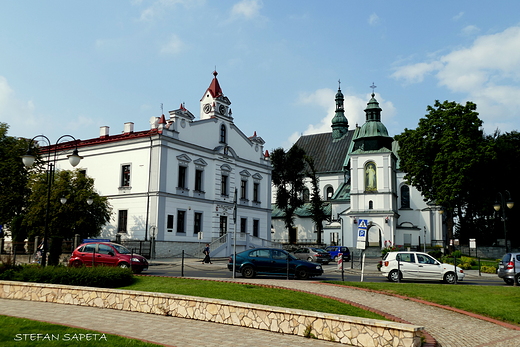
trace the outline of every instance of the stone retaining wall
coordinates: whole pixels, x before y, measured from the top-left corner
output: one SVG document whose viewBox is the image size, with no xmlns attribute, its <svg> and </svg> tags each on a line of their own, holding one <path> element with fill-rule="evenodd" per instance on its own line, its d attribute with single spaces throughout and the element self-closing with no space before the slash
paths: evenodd
<svg viewBox="0 0 520 347">
<path fill-rule="evenodd" d="M 312 336 L 318 339 L 334 341 L 350 345 L 367 347 L 392 346 L 415 347 L 420 346 L 423 327 L 400 323 L 348 316 L 323 313 L 222 300 L 180 295 L 112 289 L 7 281 L 6 281 L 0 281 L 0 298 L 26 300 L 107 308 L 193 319 L 247 327 L 300 336 Z"/>
</svg>

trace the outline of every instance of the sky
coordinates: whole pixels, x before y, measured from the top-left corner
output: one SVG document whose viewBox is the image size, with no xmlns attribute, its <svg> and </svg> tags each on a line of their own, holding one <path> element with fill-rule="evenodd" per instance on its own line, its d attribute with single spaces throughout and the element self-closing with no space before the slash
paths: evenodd
<svg viewBox="0 0 520 347">
<path fill-rule="evenodd" d="M 520 2 L 512 0 L 496 2 L 480 0 L 397 1 L 301 0 L 211 0 L 16 1 L 0 0 L 0 121 L 9 124 L 8 136 L 31 138 L 42 133 L 54 143 L 61 135 L 71 135 L 82 140 L 98 137 L 100 126 L 110 126 L 110 134 L 122 133 L 125 122 L 134 122 L 136 131 L 149 130 L 149 119 L 179 108 L 180 103 L 198 117 L 200 99 L 210 84 L 215 68 L 224 94 L 230 99 L 235 124 L 249 137 L 256 133 L 266 141 L 265 149 L 288 148 L 303 134 L 329 132 L 335 108 L 334 98 L 339 86 L 345 97 L 345 113 L 351 129 L 365 122 L 365 109 L 374 85 L 376 97 L 382 109 L 382 121 L 392 136 L 417 127 L 419 119 L 427 114 L 427 106 L 439 101 L 474 102 L 487 135 L 499 129 L 502 133 L 520 129 Z"/>
</svg>

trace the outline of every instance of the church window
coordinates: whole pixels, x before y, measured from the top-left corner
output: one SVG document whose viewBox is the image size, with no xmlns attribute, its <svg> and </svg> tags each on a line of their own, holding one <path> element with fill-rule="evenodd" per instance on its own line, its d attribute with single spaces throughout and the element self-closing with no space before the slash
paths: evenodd
<svg viewBox="0 0 520 347">
<path fill-rule="evenodd" d="M 334 189 L 330 186 L 328 188 L 327 186 L 326 193 L 326 199 L 328 200 L 332 199 L 332 197 L 334 193 Z"/>
<path fill-rule="evenodd" d="M 409 186 L 405 185 L 404 184 L 401 188 L 401 194 L 400 198 L 401 204 L 401 208 L 410 208 L 410 191 Z"/>
<path fill-rule="evenodd" d="M 310 200 L 310 195 L 309 190 L 308 188 L 304 188 L 303 190 L 303 194 L 302 195 L 304 196 L 302 196 L 304 203 L 308 203 Z"/>
<path fill-rule="evenodd" d="M 369 201 L 369 208 L 371 211 L 374 207 L 373 206 L 373 201 Z"/>
<path fill-rule="evenodd" d="M 224 143 L 224 145 L 227 141 L 226 140 L 226 128 L 224 124 L 222 124 L 220 128 L 220 143 Z"/>
<path fill-rule="evenodd" d="M 128 210 L 119 210 L 118 213 L 118 233 L 126 233 L 127 231 L 128 214 Z"/>
</svg>

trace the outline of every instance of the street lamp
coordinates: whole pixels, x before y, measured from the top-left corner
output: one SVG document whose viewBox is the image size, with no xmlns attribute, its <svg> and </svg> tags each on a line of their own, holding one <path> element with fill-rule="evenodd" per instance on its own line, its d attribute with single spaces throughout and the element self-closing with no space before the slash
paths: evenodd
<svg viewBox="0 0 520 347">
<path fill-rule="evenodd" d="M 71 135 L 62 135 L 56 142 L 53 148 L 50 148 L 47 152 L 47 159 L 46 161 L 48 166 L 46 171 L 47 189 L 47 195 L 46 210 L 44 232 L 43 240 L 42 259 L 41 266 L 45 267 L 47 262 L 48 236 L 49 221 L 50 199 L 57 157 L 57 152 L 59 141 L 66 137 L 72 138 L 76 142 L 78 141 Z M 40 138 L 44 139 L 49 147 L 51 146 L 51 141 L 44 135 L 38 135 L 30 140 L 26 155 L 22 156 L 22 161 L 26 167 L 30 167 L 34 164 L 36 157 L 33 153 L 33 143 L 35 139 Z M 77 146 L 75 143 L 75 148 L 72 154 L 67 156 L 71 165 L 74 167 L 78 165 L 80 161 L 83 157 L 79 156 Z M 60 203 L 64 203 L 62 198 Z M 51 157 L 51 153 L 53 153 L 52 159 Z"/>
<path fill-rule="evenodd" d="M 507 254 L 509 252 L 507 242 L 507 236 L 506 221 L 507 219 L 505 211 L 505 209 L 506 205 L 508 209 L 512 209 L 514 205 L 514 203 L 511 198 L 511 194 L 506 190 L 505 192 L 507 193 L 508 199 L 506 203 L 504 196 L 501 192 L 498 192 L 497 197 L 500 197 L 498 198 L 493 206 L 496 212 L 500 211 L 501 208 L 502 210 L 502 216 L 501 218 L 503 222 L 504 229 L 504 233 L 505 249 Z"/>
</svg>

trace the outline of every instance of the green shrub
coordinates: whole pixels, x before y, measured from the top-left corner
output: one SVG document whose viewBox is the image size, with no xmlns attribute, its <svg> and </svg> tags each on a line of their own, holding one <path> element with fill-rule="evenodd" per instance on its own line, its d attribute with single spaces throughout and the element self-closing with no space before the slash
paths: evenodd
<svg viewBox="0 0 520 347">
<path fill-rule="evenodd" d="M 453 252 L 452 253 L 451 255 L 452 257 L 461 258 L 462 254 L 460 250 L 457 250 Z"/>
<path fill-rule="evenodd" d="M 495 274 L 496 272 L 496 267 L 490 266 L 481 266 L 481 267 L 480 271 L 484 273 L 488 273 Z"/>
<path fill-rule="evenodd" d="M 44 268 L 36 265 L 26 265 L 15 268 L 9 269 L 0 274 L 0 279 L 5 280 L 58 284 L 112 288 L 130 285 L 135 281 L 131 269 L 123 269 L 116 267 L 84 267 L 78 268 L 59 266 L 48 266 Z"/>
<path fill-rule="evenodd" d="M 462 256 L 461 255 L 460 262 L 462 263 L 466 263 L 470 265 L 470 266 L 474 266 L 478 264 L 477 263 L 476 259 L 470 257 Z"/>
</svg>

